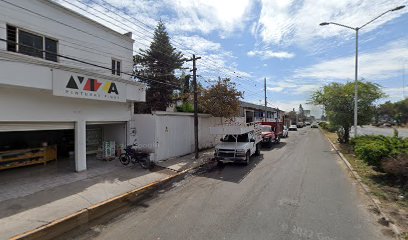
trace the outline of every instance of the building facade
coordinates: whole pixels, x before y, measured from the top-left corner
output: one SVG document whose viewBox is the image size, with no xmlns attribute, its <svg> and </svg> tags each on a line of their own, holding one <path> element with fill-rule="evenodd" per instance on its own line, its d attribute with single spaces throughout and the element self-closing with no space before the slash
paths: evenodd
<svg viewBox="0 0 408 240">
<path fill-rule="evenodd" d="M 34 151 L 29 150 L 52 145 L 57 149 L 57 158 L 71 158 L 77 171 L 87 170 L 87 156 L 95 154 L 105 141 L 113 142 L 117 145 L 125 145 L 128 141 L 129 121 L 133 112 L 133 102 L 145 102 L 145 84 L 134 81 L 131 75 L 133 64 L 133 41 L 130 34 L 120 34 L 86 17 L 48 0 L 0 2 L 0 154 L 17 153 L 23 149 L 27 150 L 30 156 L 36 156 Z M 11 161 L 1 164 L 0 169 L 12 167 L 15 163 Z M 26 160 L 28 165 L 37 161 L 34 157 Z"/>
<path fill-rule="evenodd" d="M 255 104 L 242 101 L 240 101 L 240 117 L 244 117 L 247 123 L 249 122 L 266 121 L 274 121 L 278 118 L 279 121 L 282 121 L 285 112 L 278 109 L 270 107 L 266 107 L 266 119 L 265 116 L 265 106 Z"/>
</svg>

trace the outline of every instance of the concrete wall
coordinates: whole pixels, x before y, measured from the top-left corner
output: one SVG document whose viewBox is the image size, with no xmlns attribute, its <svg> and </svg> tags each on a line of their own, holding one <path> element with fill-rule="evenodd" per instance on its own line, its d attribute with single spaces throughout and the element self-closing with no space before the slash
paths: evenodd
<svg viewBox="0 0 408 240">
<path fill-rule="evenodd" d="M 110 67 L 112 58 L 121 60 L 122 64 L 122 70 L 128 72 L 132 71 L 133 39 L 116 32 L 80 15 L 62 7 L 60 5 L 47 0 L 16 0 L 11 2 L 14 4 L 30 10 L 31 12 L 26 11 L 22 9 L 11 5 L 5 2 L 0 2 L 0 37 L 6 40 L 6 23 L 48 37 L 58 40 L 58 53 L 62 55 L 66 55 L 96 64 Z M 110 71 L 61 58 L 59 58 L 59 62 L 66 65 L 91 69 L 110 75 Z M 6 50 L 6 44 L 1 41 L 0 48 Z M 51 19 L 49 19 L 39 16 L 40 14 Z M 126 75 L 122 77 L 128 78 Z"/>
<path fill-rule="evenodd" d="M 138 144 L 149 148 L 154 151 L 153 160 L 158 161 L 187 154 L 194 152 L 194 121 L 193 114 L 187 113 L 157 112 L 153 114 L 134 114 L 130 123 L 131 128 L 133 127 L 136 133 L 135 136 L 130 138 L 129 140 L 137 139 Z M 199 117 L 199 148 L 202 149 L 213 147 L 217 142 L 220 136 L 211 135 L 209 131 L 209 127 L 219 125 L 223 122 L 221 118 L 211 117 L 210 115 L 200 114 Z"/>
</svg>

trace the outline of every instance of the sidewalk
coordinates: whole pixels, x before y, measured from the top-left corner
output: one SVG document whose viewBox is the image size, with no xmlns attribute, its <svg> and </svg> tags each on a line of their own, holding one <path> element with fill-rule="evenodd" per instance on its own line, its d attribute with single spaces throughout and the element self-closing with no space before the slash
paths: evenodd
<svg viewBox="0 0 408 240">
<path fill-rule="evenodd" d="M 40 227 L 67 216 L 113 198 L 141 188 L 155 182 L 159 182 L 182 171 L 200 166 L 206 162 L 212 155 L 212 150 L 200 152 L 200 158 L 196 160 L 192 154 L 159 162 L 153 171 L 143 170 L 139 166 L 131 167 L 122 166 L 119 161 L 105 162 L 90 162 L 89 170 L 78 173 L 69 171 L 55 163 L 48 166 L 17 169 L 7 172 L 2 172 L 0 176 L 0 218 L 0 239 L 6 239 Z"/>
</svg>

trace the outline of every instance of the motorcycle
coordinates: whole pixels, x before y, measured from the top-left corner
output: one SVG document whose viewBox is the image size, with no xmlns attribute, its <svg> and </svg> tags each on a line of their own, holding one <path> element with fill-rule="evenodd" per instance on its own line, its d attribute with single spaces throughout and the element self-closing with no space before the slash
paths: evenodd
<svg viewBox="0 0 408 240">
<path fill-rule="evenodd" d="M 134 144 L 126 146 L 127 147 L 123 150 L 126 151 L 120 155 L 119 159 L 122 164 L 126 166 L 130 163 L 134 164 L 134 165 L 138 163 L 142 168 L 146 169 L 150 169 L 154 166 L 150 160 L 150 153 L 146 151 L 142 151 L 141 149 L 137 149 L 137 144 L 134 143 Z"/>
</svg>

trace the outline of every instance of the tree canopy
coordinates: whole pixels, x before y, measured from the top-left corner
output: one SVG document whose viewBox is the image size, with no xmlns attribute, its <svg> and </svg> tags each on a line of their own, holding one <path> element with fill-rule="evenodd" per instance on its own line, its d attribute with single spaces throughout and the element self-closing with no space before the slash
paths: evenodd
<svg viewBox="0 0 408 240">
<path fill-rule="evenodd" d="M 180 84 L 180 80 L 174 75 L 176 69 L 181 68 L 184 62 L 183 55 L 180 51 L 178 51 L 171 45 L 169 36 L 163 22 L 159 21 L 154 32 L 154 36 L 149 48 L 144 50 L 139 48 L 140 53 L 134 56 L 135 71 L 140 81 L 147 84 L 146 99 L 146 105 L 143 111 L 147 112 L 157 110 L 164 111 L 171 104 L 173 100 L 172 98 L 174 90 L 179 88 Z"/>
<path fill-rule="evenodd" d="M 344 84 L 340 83 L 331 83 L 323 87 L 323 89 L 317 91 L 312 94 L 311 103 L 318 105 L 323 105 L 327 114 L 328 119 L 330 123 L 336 126 L 343 127 L 345 131 L 344 140 L 346 143 L 349 139 L 349 133 L 354 120 L 354 82 L 348 82 Z M 362 125 L 370 123 L 375 113 L 375 109 L 374 102 L 385 96 L 381 90 L 379 85 L 373 83 L 358 81 L 358 124 Z"/>
<path fill-rule="evenodd" d="M 242 92 L 238 91 L 234 83 L 233 84 L 229 78 L 221 79 L 219 78 L 217 82 L 209 87 L 208 89 L 202 89 L 200 93 L 199 99 L 199 108 L 201 108 L 203 112 L 208 113 L 216 117 L 224 117 L 228 118 L 236 116 L 239 114 L 239 110 L 240 104 L 239 99 L 242 98 Z"/>
</svg>

